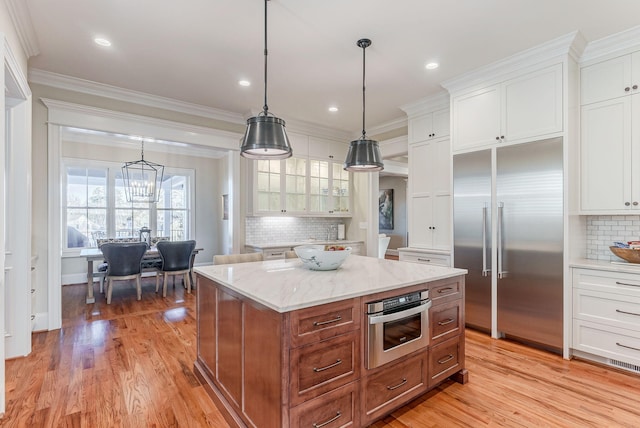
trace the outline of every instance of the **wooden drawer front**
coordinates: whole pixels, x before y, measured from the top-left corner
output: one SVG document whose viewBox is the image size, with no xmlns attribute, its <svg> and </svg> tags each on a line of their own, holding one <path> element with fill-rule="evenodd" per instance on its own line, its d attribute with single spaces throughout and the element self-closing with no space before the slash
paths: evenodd
<svg viewBox="0 0 640 428">
<path fill-rule="evenodd" d="M 640 330 L 640 297 L 634 297 L 611 293 L 607 293 L 585 289 L 576 288 L 574 291 L 574 303 L 573 317 L 578 319 L 606 324 L 612 326 L 631 329 Z"/>
<path fill-rule="evenodd" d="M 461 369 L 459 362 L 460 362 L 460 338 L 456 337 L 431 348 L 429 356 L 429 373 L 430 375 L 429 388 L 439 383 Z"/>
<path fill-rule="evenodd" d="M 430 330 L 431 344 L 432 346 L 445 340 L 460 334 L 461 317 L 462 315 L 459 301 L 454 301 L 452 302 L 440 305 L 432 306 L 429 313 L 430 321 Z"/>
<path fill-rule="evenodd" d="M 464 279 L 458 279 L 454 278 L 445 281 L 439 282 L 429 287 L 429 295 L 434 305 L 457 299 L 461 299 L 461 281 Z"/>
<path fill-rule="evenodd" d="M 292 405 L 297 405 L 337 387 L 358 379 L 360 370 L 360 332 L 356 331 L 324 341 L 299 348 L 291 349 L 292 376 L 291 399 Z"/>
<path fill-rule="evenodd" d="M 376 373 L 365 378 L 363 382 L 363 404 L 366 410 L 366 422 L 370 421 L 388 413 L 419 395 L 427 389 L 427 354 L 426 350 L 417 354 L 417 355 L 395 365 L 385 365 L 383 369 L 376 371 Z"/>
<path fill-rule="evenodd" d="M 419 253 L 410 253 L 401 251 L 399 254 L 399 260 L 402 261 L 412 262 L 435 265 L 450 267 L 451 263 L 451 259 L 450 255 L 437 254 Z"/>
<path fill-rule="evenodd" d="M 295 407 L 291 411 L 291 428 L 310 428 L 314 427 L 335 428 L 360 427 L 359 418 L 358 391 L 359 386 L 358 382 L 353 382 Z"/>
<path fill-rule="evenodd" d="M 575 349 L 608 358 L 624 362 L 635 365 L 640 365 L 640 332 L 612 327 L 586 321 L 574 320 L 573 331 L 573 340 Z"/>
<path fill-rule="evenodd" d="M 344 301 L 295 311 L 291 314 L 291 333 L 292 347 L 296 347 L 316 342 L 349 332 L 360 328 L 361 314 L 361 307 L 359 299 L 352 299 Z"/>
</svg>

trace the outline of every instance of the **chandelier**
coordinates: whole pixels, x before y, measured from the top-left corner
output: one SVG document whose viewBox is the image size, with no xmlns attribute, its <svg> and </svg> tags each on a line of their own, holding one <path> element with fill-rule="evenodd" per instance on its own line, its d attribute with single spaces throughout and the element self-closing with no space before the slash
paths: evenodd
<svg viewBox="0 0 640 428">
<path fill-rule="evenodd" d="M 159 198 L 159 191 L 163 180 L 164 166 L 159 164 L 144 160 L 144 140 L 142 140 L 141 160 L 130 162 L 126 162 L 122 169 L 123 178 L 126 196 L 128 202 L 157 202 Z"/>
</svg>

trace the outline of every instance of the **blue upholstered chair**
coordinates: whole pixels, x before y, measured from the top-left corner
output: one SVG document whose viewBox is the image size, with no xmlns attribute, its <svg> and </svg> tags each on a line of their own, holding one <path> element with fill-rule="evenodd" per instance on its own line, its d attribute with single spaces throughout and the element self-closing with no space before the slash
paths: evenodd
<svg viewBox="0 0 640 428">
<path fill-rule="evenodd" d="M 134 243 L 103 243 L 100 248 L 105 258 L 107 264 L 106 283 L 107 304 L 111 303 L 112 292 L 113 288 L 113 281 L 134 279 L 136 280 L 137 300 L 141 300 L 141 262 L 144 255 L 147 250 L 147 244 L 143 242 L 138 242 Z"/>
<path fill-rule="evenodd" d="M 192 256 L 196 243 L 195 239 L 186 241 L 161 241 L 157 242 L 156 247 L 162 260 L 162 265 L 156 277 L 156 293 L 159 289 L 159 284 L 160 274 L 163 274 L 163 297 L 166 297 L 168 276 L 173 276 L 173 284 L 175 288 L 175 275 L 183 275 L 183 282 L 188 293 L 191 293 L 191 287 L 190 272 L 193 260 Z"/>
</svg>

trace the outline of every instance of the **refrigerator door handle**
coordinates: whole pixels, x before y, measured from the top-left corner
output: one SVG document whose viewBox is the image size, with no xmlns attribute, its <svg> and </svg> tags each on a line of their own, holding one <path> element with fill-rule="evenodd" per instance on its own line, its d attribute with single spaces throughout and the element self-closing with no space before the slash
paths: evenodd
<svg viewBox="0 0 640 428">
<path fill-rule="evenodd" d="M 487 220 L 488 214 L 487 216 L 488 208 L 486 203 L 482 210 L 482 264 L 482 276 L 487 277 L 491 269 L 487 269 L 487 244 L 486 246 L 487 238 Z"/>
<path fill-rule="evenodd" d="M 502 240 L 503 224 L 503 213 L 504 203 L 500 202 L 498 205 L 498 214 L 497 223 L 498 221 L 497 230 L 497 261 L 498 279 L 503 279 L 506 273 L 507 272 L 503 272 L 503 244 Z"/>
</svg>

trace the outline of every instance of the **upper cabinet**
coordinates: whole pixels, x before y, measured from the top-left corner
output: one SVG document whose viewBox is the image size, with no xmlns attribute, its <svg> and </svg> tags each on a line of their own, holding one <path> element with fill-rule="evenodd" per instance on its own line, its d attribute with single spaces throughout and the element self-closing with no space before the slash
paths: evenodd
<svg viewBox="0 0 640 428">
<path fill-rule="evenodd" d="M 253 206 L 252 215 L 329 216 L 350 217 L 351 186 L 350 173 L 343 170 L 343 164 L 348 148 L 348 144 L 290 133 L 289 137 L 293 150 L 293 157 L 285 160 L 253 160 Z"/>
<path fill-rule="evenodd" d="M 450 112 L 448 108 L 446 108 L 414 117 L 409 120 L 408 128 L 409 136 L 409 141 L 413 142 L 424 141 L 432 139 L 437 139 L 449 136 L 450 132 Z"/>
<path fill-rule="evenodd" d="M 630 95 L 640 92 L 640 51 L 615 58 L 581 68 L 581 104 L 584 105 Z"/>
<path fill-rule="evenodd" d="M 581 69 L 581 106 L 580 208 L 584 214 L 626 214 L 640 212 L 640 88 L 640 52 L 636 52 L 586 66 Z"/>
<path fill-rule="evenodd" d="M 464 151 L 507 143 L 517 143 L 555 136 L 563 130 L 562 98 L 563 94 L 562 83 L 562 64 L 556 64 L 524 75 L 466 93 L 458 94 L 452 98 L 453 142 L 453 151 Z"/>
</svg>

